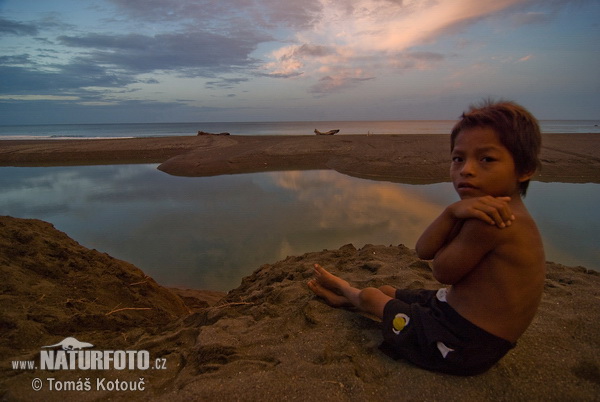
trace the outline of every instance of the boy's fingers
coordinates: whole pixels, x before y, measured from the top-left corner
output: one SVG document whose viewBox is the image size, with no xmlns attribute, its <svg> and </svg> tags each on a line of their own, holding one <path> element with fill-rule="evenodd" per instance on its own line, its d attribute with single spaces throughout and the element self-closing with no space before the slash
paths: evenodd
<svg viewBox="0 0 600 402">
<path fill-rule="evenodd" d="M 484 220 L 491 224 L 495 225 L 501 228 L 506 227 L 511 220 L 512 214 L 506 203 L 490 197 L 482 199 L 482 204 L 479 209 L 488 217 Z"/>
<path fill-rule="evenodd" d="M 485 199 L 486 204 L 493 209 L 491 212 L 491 216 L 494 220 L 497 225 L 501 227 L 505 227 L 506 225 L 510 225 L 511 221 L 515 219 L 515 218 L 507 202 L 510 201 L 510 197 L 496 197 L 498 198 Z"/>
<path fill-rule="evenodd" d="M 482 220 L 487 223 L 494 225 L 496 224 L 496 220 L 494 218 L 494 209 L 483 206 L 479 208 L 475 208 L 473 212 L 473 217 Z"/>
</svg>

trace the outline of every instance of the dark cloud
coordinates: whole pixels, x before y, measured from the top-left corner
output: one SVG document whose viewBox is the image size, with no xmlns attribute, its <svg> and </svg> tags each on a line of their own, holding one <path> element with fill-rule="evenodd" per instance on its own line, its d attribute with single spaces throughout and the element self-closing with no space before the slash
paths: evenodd
<svg viewBox="0 0 600 402">
<path fill-rule="evenodd" d="M 222 24 L 226 20 L 232 22 L 236 14 L 234 6 L 217 2 L 141 1 L 132 0 L 124 2 L 114 1 L 122 10 L 139 18 L 154 19 L 172 19 L 175 24 L 170 27 L 174 32 L 159 33 L 153 36 L 136 33 L 103 34 L 91 33 L 82 35 L 66 34 L 56 37 L 52 35 L 60 26 L 67 27 L 54 16 L 47 15 L 32 23 L 23 23 L 0 18 L 0 35 L 30 35 L 35 40 L 45 45 L 46 49 L 36 49 L 37 53 L 9 54 L 0 56 L 1 75 L 11 77 L 10 82 L 3 82 L 0 93 L 19 95 L 28 94 L 54 94 L 66 91 L 70 94 L 87 94 L 82 88 L 91 87 L 116 88 L 139 82 L 158 83 L 155 78 L 140 80 L 137 76 L 144 73 L 167 72 L 177 76 L 219 78 L 219 86 L 229 88 L 246 79 L 220 80 L 221 74 L 231 72 L 243 73 L 257 65 L 258 61 L 250 56 L 260 43 L 271 40 L 271 36 L 249 24 Z M 63 32 L 73 32 L 76 27 L 68 26 Z M 62 64 L 55 64 L 58 56 L 62 56 Z M 69 54 L 76 55 L 66 60 Z"/>
<path fill-rule="evenodd" d="M 296 29 L 306 28 L 314 24 L 316 20 L 320 17 L 320 12 L 322 8 L 321 2 L 317 0 L 290 1 L 272 0 L 256 1 L 254 3 L 263 5 L 259 10 L 265 17 L 265 22 L 278 26 L 290 27 Z"/>
<path fill-rule="evenodd" d="M 0 35 L 19 35 L 17 36 L 26 35 L 33 36 L 38 34 L 38 29 L 35 25 L 31 24 L 23 23 L 2 18 L 0 18 Z"/>
<path fill-rule="evenodd" d="M 234 38 L 203 31 L 194 32 L 161 34 L 153 36 L 147 36 L 138 34 L 116 35 L 110 35 L 90 34 L 82 37 L 70 36 L 59 36 L 60 43 L 67 46 L 86 50 L 89 55 L 85 58 L 101 65 L 124 69 L 133 74 L 150 72 L 160 70 L 179 70 L 182 75 L 191 76 L 212 76 L 212 73 L 230 71 L 240 67 L 249 66 L 256 62 L 249 55 L 264 38 L 252 32 Z"/>
<path fill-rule="evenodd" d="M 29 64 L 30 62 L 30 58 L 29 54 L 20 54 L 22 55 L 0 56 L 0 65 L 16 65 Z"/>
<path fill-rule="evenodd" d="M 221 2 L 209 0 L 190 1 L 172 0 L 108 0 L 121 10 L 134 18 L 156 22 L 165 21 L 180 21 L 183 19 L 206 19 L 210 16 L 218 19 L 220 15 L 225 15 L 229 14 L 236 9 L 236 5 L 229 2 Z"/>
<path fill-rule="evenodd" d="M 42 70 L 37 68 L 14 66 L 0 66 L 0 76 L 11 77 L 0 86 L 0 93 L 9 94 L 55 94 L 66 91 L 70 94 L 77 92 L 88 93 L 80 89 L 84 87 L 120 87 L 136 81 L 131 75 L 111 73 L 102 67 L 84 60 L 77 60 L 69 64 L 62 66 L 57 66 L 51 70 Z"/>
<path fill-rule="evenodd" d="M 128 86 L 135 83 L 157 84 L 159 77 L 148 77 L 140 74 L 167 73 L 173 76 L 213 78 L 207 87 L 233 89 L 237 84 L 250 80 L 243 74 L 250 74 L 259 62 L 250 55 L 260 43 L 273 40 L 264 28 L 271 16 L 255 26 L 253 19 L 236 12 L 236 5 L 210 1 L 198 2 L 130 0 L 124 2 L 114 1 L 120 8 L 120 13 L 110 22 L 116 24 L 120 21 L 130 27 L 130 31 L 110 33 L 90 32 L 79 34 L 80 28 L 64 23 L 52 15 L 42 15 L 36 22 L 24 23 L 0 18 L 0 36 L 29 36 L 45 48 L 0 55 L 0 76 L 11 78 L 1 82 L 0 94 L 15 96 L 2 101 L 2 122 L 14 121 L 18 115 L 24 121 L 35 121 L 35 115 L 68 116 L 71 121 L 100 120 L 147 120 L 150 114 L 159 121 L 166 110 L 173 112 L 173 117 L 164 116 L 163 120 L 170 120 L 176 116 L 184 120 L 203 111 L 213 111 L 187 106 L 182 102 L 156 102 L 134 103 L 114 100 L 115 90 L 129 91 Z M 169 30 L 149 36 L 132 30 L 132 21 L 172 20 L 164 27 Z M 60 95 L 65 98 L 29 101 L 19 97 L 28 95 L 44 97 Z M 238 78 L 224 78 L 226 73 L 234 73 Z M 133 110 L 131 114 L 120 112 L 127 109 Z M 124 15 L 136 17 L 123 20 Z M 65 100 L 70 96 L 77 100 Z M 259 1 L 251 6 L 258 7 Z"/>
<path fill-rule="evenodd" d="M 238 84 L 249 81 L 249 79 L 247 78 L 225 78 L 219 80 L 206 82 L 205 86 L 208 88 L 224 88 L 229 89 L 234 87 Z"/>
<path fill-rule="evenodd" d="M 284 72 L 262 73 L 258 73 L 255 75 L 262 77 L 286 79 L 299 77 L 303 75 L 303 73 L 299 71 L 295 72 Z"/>
<path fill-rule="evenodd" d="M 291 1 L 275 0 L 233 0 L 225 1 L 203 0 L 190 1 L 172 0 L 109 0 L 122 10 L 133 17 L 150 21 L 175 21 L 179 22 L 187 20 L 200 25 L 204 29 L 216 29 L 228 32 L 241 25 L 246 29 L 251 27 L 260 28 L 267 28 L 282 27 L 294 29 L 310 26 L 315 20 L 321 7 L 320 1 L 316 0 Z"/>
</svg>

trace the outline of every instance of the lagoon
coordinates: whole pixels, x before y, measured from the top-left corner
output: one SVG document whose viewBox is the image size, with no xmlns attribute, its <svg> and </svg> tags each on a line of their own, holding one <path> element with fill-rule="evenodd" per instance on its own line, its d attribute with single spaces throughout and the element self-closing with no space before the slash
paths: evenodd
<svg viewBox="0 0 600 402">
<path fill-rule="evenodd" d="M 296 171 L 209 177 L 174 177 L 158 171 L 155 164 L 133 165 L 26 168 L 0 167 L 0 214 L 23 218 L 36 218 L 50 222 L 86 247 L 93 248 L 134 264 L 163 285 L 227 291 L 238 286 L 242 278 L 266 263 L 272 263 L 288 256 L 335 248 L 352 242 L 357 248 L 367 244 L 404 244 L 412 249 L 421 233 L 446 205 L 459 199 L 450 184 L 412 185 L 358 179 L 332 171 Z M 600 250 L 598 246 L 600 235 L 600 213 L 596 207 L 600 198 L 600 184 L 532 183 L 525 201 L 543 234 L 547 260 L 569 265 L 580 265 L 600 271 Z"/>
</svg>

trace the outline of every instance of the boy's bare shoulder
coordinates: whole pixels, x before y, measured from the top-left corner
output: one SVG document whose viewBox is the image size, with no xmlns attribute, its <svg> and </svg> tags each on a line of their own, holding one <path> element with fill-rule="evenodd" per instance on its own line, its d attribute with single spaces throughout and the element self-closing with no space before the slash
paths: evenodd
<svg viewBox="0 0 600 402">
<path fill-rule="evenodd" d="M 532 217 L 525 211 L 516 213 L 516 218 L 510 226 L 503 228 L 475 219 L 471 219 L 467 220 L 461 229 L 462 240 L 465 242 L 464 248 L 469 247 L 482 257 L 484 253 L 488 255 L 504 255 L 512 260 L 517 260 L 523 257 L 531 262 L 538 260 L 543 263 L 544 261 L 542 239 L 536 224 Z"/>
<path fill-rule="evenodd" d="M 522 211 L 515 211 L 516 218 L 510 226 L 502 229 L 491 225 L 489 228 L 481 228 L 481 236 L 483 241 L 487 241 L 492 243 L 489 263 L 493 260 L 502 265 L 505 264 L 505 268 L 511 271 L 516 270 L 522 271 L 537 270 L 542 269 L 545 265 L 545 259 L 542 239 L 540 233 L 534 220 L 525 209 Z"/>
</svg>

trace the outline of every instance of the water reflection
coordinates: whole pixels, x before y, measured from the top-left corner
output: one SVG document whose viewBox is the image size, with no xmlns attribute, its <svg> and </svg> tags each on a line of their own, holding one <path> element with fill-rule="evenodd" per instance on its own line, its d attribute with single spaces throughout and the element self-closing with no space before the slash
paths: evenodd
<svg viewBox="0 0 600 402">
<path fill-rule="evenodd" d="M 41 168 L 0 168 L 0 214 L 49 221 L 85 246 L 97 249 L 133 263 L 164 285 L 227 290 L 237 286 L 241 278 L 263 264 L 293 255 L 354 243 L 358 247 L 366 244 L 404 244 L 413 248 L 419 235 L 447 204 L 458 199 L 449 183 L 419 186 L 397 184 L 356 179 L 330 171 L 286 172 L 198 178 L 172 177 L 156 170 L 154 165 L 127 165 Z M 526 200 L 544 235 L 549 259 L 568 264 L 598 268 L 598 219 L 587 215 L 600 196 L 600 185 L 560 185 L 549 183 L 532 183 L 530 194 Z"/>
<path fill-rule="evenodd" d="M 597 205 L 600 200 L 600 185 L 594 184 L 550 183 L 532 182 L 526 200 L 527 205 L 542 232 L 548 260 L 562 263 L 566 265 L 580 265 L 600 272 L 600 212 Z"/>
</svg>

